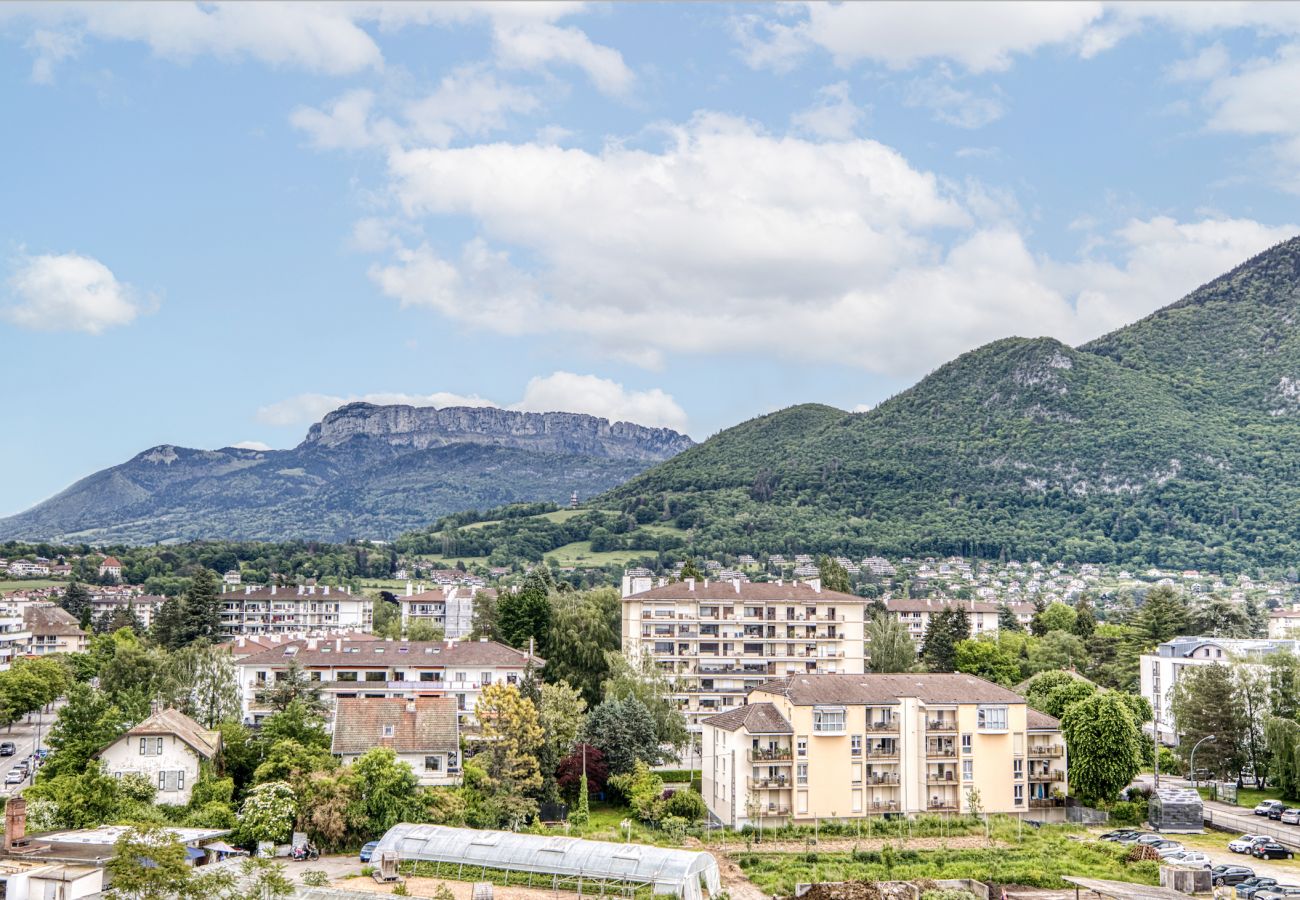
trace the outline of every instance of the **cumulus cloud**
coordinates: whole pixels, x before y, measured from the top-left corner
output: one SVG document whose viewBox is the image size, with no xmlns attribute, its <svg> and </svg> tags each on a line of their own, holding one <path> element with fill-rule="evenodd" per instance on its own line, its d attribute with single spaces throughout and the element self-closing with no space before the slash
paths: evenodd
<svg viewBox="0 0 1300 900">
<path fill-rule="evenodd" d="M 967 129 L 976 129 L 995 121 L 1004 115 L 1004 106 L 997 96 L 986 96 L 955 86 L 951 72 L 944 66 L 940 66 L 933 74 L 913 80 L 907 87 L 903 100 L 908 106 L 929 108 L 937 121 Z"/>
<path fill-rule="evenodd" d="M 361 401 L 382 405 L 393 404 L 441 407 L 469 406 L 474 407 L 494 406 L 509 409 L 534 412 L 560 411 L 585 413 L 618 421 L 628 421 L 644 425 L 685 430 L 688 417 L 672 396 L 657 388 L 640 391 L 625 388 L 621 383 L 597 376 L 558 371 L 546 376 L 533 377 L 525 387 L 522 399 L 514 403 L 502 404 L 474 395 L 466 396 L 443 392 L 424 395 L 401 393 L 374 393 L 347 397 L 316 393 L 304 393 L 260 408 L 255 417 L 264 424 L 279 426 L 303 425 L 317 421 L 329 412 L 347 403 Z"/>
<path fill-rule="evenodd" d="M 274 449 L 269 445 L 260 441 L 250 440 L 235 443 L 229 446 L 238 449 L 244 449 L 265 452 Z"/>
<path fill-rule="evenodd" d="M 863 139 L 809 141 L 795 136 L 774 136 L 746 121 L 703 113 L 684 125 L 664 126 L 667 141 L 655 151 L 611 143 L 598 152 L 526 143 L 391 152 L 391 192 L 413 224 L 445 216 L 468 222 L 478 233 L 453 253 L 426 243 L 404 244 L 370 271 L 380 289 L 407 307 L 427 307 L 459 323 L 508 334 L 577 333 L 623 358 L 654 366 L 667 354 L 747 352 L 799 359 L 834 360 L 891 375 L 915 376 L 967 349 L 1009 334 L 1050 335 L 1077 343 L 1134 320 L 1293 231 L 1239 219 L 1135 220 L 1112 235 L 1090 235 L 1083 260 L 1051 260 L 1031 254 L 1003 197 L 976 183 L 957 187 L 915 167 L 889 146 Z"/>
<path fill-rule="evenodd" d="M 108 267 L 96 259 L 74 253 L 53 255 L 22 256 L 16 262 L 7 283 L 12 302 L 1 310 L 5 318 L 21 327 L 43 331 L 78 331 L 96 335 L 111 327 L 128 324 L 140 314 L 142 307 L 131 287 L 119 281 Z"/>
<path fill-rule="evenodd" d="M 838 140 L 846 140 L 852 138 L 865 115 L 864 111 L 851 100 L 848 82 L 842 81 L 819 89 L 816 104 L 792 116 L 792 124 L 799 130 L 820 137 Z"/>
</svg>

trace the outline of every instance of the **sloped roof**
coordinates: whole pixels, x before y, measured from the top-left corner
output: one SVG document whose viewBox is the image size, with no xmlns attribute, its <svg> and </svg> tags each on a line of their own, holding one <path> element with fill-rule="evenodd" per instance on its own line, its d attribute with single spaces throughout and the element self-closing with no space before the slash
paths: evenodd
<svg viewBox="0 0 1300 900">
<path fill-rule="evenodd" d="M 29 604 L 24 609 L 24 627 L 35 636 L 67 636 L 84 635 L 85 633 L 79 626 L 78 619 L 63 609 L 53 604 Z"/>
<path fill-rule="evenodd" d="M 101 567 L 112 567 L 121 568 L 123 564 L 115 556 L 108 556 L 100 563 Z"/>
<path fill-rule="evenodd" d="M 729 579 L 695 580 L 693 590 L 689 581 L 676 582 L 630 595 L 624 599 L 645 600 L 684 600 L 774 603 L 827 603 L 864 604 L 868 600 L 858 596 L 824 589 L 816 590 L 802 581 L 768 582 L 739 582 Z"/>
<path fill-rule="evenodd" d="M 1050 715 L 1029 707 L 1027 710 L 1027 726 L 1028 730 L 1060 730 L 1060 721 Z"/>
<path fill-rule="evenodd" d="M 129 737 L 160 735 L 174 735 L 190 746 L 203 757 L 212 758 L 220 749 L 221 737 L 220 732 L 203 729 L 201 725 L 180 711 L 169 708 L 153 714 L 127 731 L 124 737 Z"/>
<path fill-rule="evenodd" d="M 318 640 L 300 640 L 290 641 L 236 661 L 239 666 L 283 666 L 293 657 L 303 667 L 322 666 L 363 667 L 370 666 L 443 667 L 466 666 L 524 666 L 530 661 L 527 653 L 493 641 L 408 641 L 333 639 L 324 636 Z M 544 665 L 544 660 L 534 655 L 530 660 L 537 666 Z"/>
<path fill-rule="evenodd" d="M 708 717 L 702 720 L 702 724 L 712 725 L 730 731 L 735 731 L 743 727 L 751 734 L 793 734 L 793 728 L 772 703 L 761 702 L 738 707 L 729 711 Z"/>
<path fill-rule="evenodd" d="M 974 702 L 1021 703 L 1023 698 L 1009 690 L 986 680 L 962 673 L 900 673 L 896 674 L 813 674 L 795 675 L 761 684 L 753 690 L 781 695 L 797 705 L 840 704 L 878 704 L 895 703 L 902 697 L 916 698 L 927 703 L 970 703 Z"/>
<path fill-rule="evenodd" d="M 339 698 L 335 712 L 332 752 L 336 754 L 360 754 L 376 747 L 389 747 L 398 753 L 454 752 L 459 749 L 456 699 L 452 697 L 421 697 L 412 701 L 401 698 Z M 385 726 L 391 726 L 392 736 L 384 737 Z"/>
</svg>

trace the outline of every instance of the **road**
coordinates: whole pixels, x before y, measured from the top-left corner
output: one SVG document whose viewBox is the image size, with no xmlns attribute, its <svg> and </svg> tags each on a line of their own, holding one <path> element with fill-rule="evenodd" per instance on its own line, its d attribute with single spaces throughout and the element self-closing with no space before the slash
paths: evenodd
<svg viewBox="0 0 1300 900">
<path fill-rule="evenodd" d="M 1244 833 L 1268 835 L 1300 853 L 1300 826 L 1283 824 L 1276 820 L 1270 820 L 1262 816 L 1255 816 L 1250 808 L 1214 801 L 1203 801 L 1205 820 L 1208 825 Z M 1161 785 L 1190 789 L 1192 785 L 1185 779 L 1161 776 Z M 1151 776 L 1143 775 L 1137 781 L 1147 787 L 1151 787 Z"/>
<path fill-rule="evenodd" d="M 35 714 L 16 723 L 8 730 L 0 729 L 0 742 L 11 741 L 16 745 L 16 754 L 11 757 L 0 757 L 0 774 L 6 774 L 19 761 L 30 755 L 36 748 L 38 729 L 43 746 L 48 746 L 47 739 L 50 728 L 55 719 L 56 713 L 53 707 L 49 713 Z M 32 783 L 35 773 L 34 768 L 26 780 L 20 784 L 0 786 L 0 797 L 7 797 L 28 786 Z"/>
</svg>

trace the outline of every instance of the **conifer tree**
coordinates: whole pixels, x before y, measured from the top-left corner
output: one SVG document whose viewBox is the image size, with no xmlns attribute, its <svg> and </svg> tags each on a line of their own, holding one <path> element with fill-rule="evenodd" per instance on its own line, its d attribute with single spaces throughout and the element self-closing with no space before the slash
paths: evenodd
<svg viewBox="0 0 1300 900">
<path fill-rule="evenodd" d="M 847 570 L 835 560 L 828 555 L 822 555 L 818 562 L 818 567 L 821 584 L 823 589 L 845 593 L 852 593 L 852 588 Z"/>
<path fill-rule="evenodd" d="M 1096 628 L 1096 619 L 1092 602 L 1086 594 L 1081 596 L 1075 607 L 1076 617 L 1072 630 L 1074 634 L 1086 641 L 1093 636 Z"/>
<path fill-rule="evenodd" d="M 175 649 L 184 645 L 186 616 L 183 597 L 171 597 L 166 599 L 156 614 L 152 624 L 152 632 L 155 642 L 167 649 Z"/>
<path fill-rule="evenodd" d="M 192 577 L 190 586 L 185 594 L 183 636 L 182 644 L 187 644 L 199 638 L 213 642 L 218 641 L 220 634 L 220 615 L 221 605 L 218 576 L 208 568 L 200 568 Z"/>
<path fill-rule="evenodd" d="M 60 604 L 64 610 L 80 621 L 90 613 L 90 594 L 84 585 L 74 579 L 70 581 L 64 593 Z"/>
<path fill-rule="evenodd" d="M 550 630 L 551 608 L 550 594 L 554 584 L 547 566 L 538 566 L 528 575 L 520 589 L 506 594 L 499 599 L 497 606 L 499 630 L 501 637 L 508 643 L 517 648 L 526 648 L 531 638 L 534 642 L 534 650 L 545 655 Z"/>
<path fill-rule="evenodd" d="M 1015 632 L 1024 631 L 1014 611 L 1005 603 L 998 604 L 998 624 L 999 632 Z"/>
</svg>

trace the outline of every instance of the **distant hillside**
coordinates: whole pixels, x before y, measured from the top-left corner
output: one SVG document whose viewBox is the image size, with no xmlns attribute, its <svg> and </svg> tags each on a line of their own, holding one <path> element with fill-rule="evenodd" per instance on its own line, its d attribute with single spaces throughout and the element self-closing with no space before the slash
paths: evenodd
<svg viewBox="0 0 1300 900">
<path fill-rule="evenodd" d="M 584 497 L 603 491 L 693 444 L 689 438 L 676 432 L 570 413 L 525 413 L 494 409 L 462 408 L 440 409 L 352 404 L 330 413 L 292 450 L 260 451 L 231 448 L 209 451 L 163 445 L 146 451 L 123 464 L 88 476 L 52 498 L 21 514 L 0 520 L 0 539 L 115 541 L 139 543 L 207 538 L 343 540 L 352 537 L 386 537 L 426 524 L 447 513 L 524 501 L 567 502 L 572 490 Z"/>
<path fill-rule="evenodd" d="M 851 414 L 817 405 L 798 406 L 738 425 L 620 485 L 595 502 L 604 510 L 622 512 L 641 524 L 668 523 L 688 531 L 687 547 L 697 553 L 836 551 L 852 554 L 950 554 L 1122 562 L 1234 569 L 1252 565 L 1294 565 L 1300 551 L 1300 238 L 1269 250 L 1146 319 L 1076 349 L 1047 338 L 1000 340 L 963 355 L 868 413 Z M 585 523 L 572 518 L 562 536 L 572 542 Z"/>
</svg>

